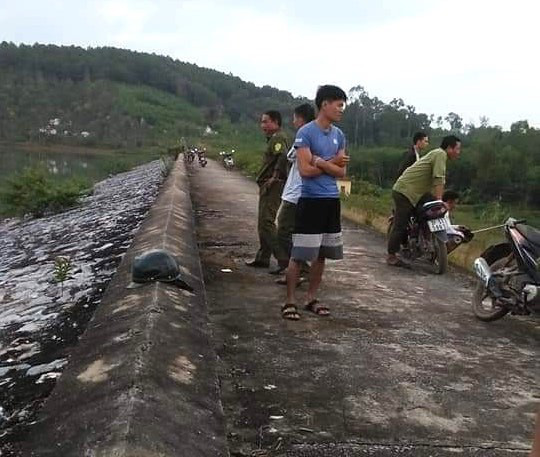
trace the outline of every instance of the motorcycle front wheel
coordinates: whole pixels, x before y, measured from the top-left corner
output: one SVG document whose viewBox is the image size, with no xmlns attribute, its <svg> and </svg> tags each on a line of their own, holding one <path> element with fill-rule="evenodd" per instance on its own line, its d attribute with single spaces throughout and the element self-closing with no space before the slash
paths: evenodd
<svg viewBox="0 0 540 457">
<path fill-rule="evenodd" d="M 496 306 L 495 299 L 490 296 L 484 282 L 479 280 L 478 280 L 472 299 L 472 309 L 475 316 L 480 320 L 486 322 L 491 322 L 500 319 L 506 315 L 510 311 L 507 307 Z M 494 274 L 497 270 L 505 267 L 507 263 L 506 255 L 502 255 L 501 257 L 494 259 L 490 265 L 492 271 Z"/>
</svg>

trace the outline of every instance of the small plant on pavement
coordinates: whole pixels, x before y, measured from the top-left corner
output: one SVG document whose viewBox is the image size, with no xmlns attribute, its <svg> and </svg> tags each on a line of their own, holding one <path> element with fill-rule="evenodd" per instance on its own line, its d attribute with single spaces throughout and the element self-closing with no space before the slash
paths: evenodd
<svg viewBox="0 0 540 457">
<path fill-rule="evenodd" d="M 56 282 L 61 284 L 61 295 L 63 295 L 63 288 L 65 280 L 67 279 L 72 266 L 69 258 L 60 256 L 55 259 L 54 270 L 53 275 Z"/>
</svg>

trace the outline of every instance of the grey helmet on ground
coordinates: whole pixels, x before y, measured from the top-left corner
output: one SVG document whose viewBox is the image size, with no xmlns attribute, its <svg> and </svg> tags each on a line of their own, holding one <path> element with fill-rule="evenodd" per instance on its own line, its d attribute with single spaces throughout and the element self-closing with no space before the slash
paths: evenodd
<svg viewBox="0 0 540 457">
<path fill-rule="evenodd" d="M 179 266 L 175 257 L 165 250 L 161 249 L 153 249 L 142 253 L 134 259 L 132 266 L 132 279 L 130 283 L 127 287 L 131 289 L 141 287 L 149 283 L 157 281 L 174 285 L 184 290 L 193 291 L 193 288 L 182 279 Z"/>
</svg>

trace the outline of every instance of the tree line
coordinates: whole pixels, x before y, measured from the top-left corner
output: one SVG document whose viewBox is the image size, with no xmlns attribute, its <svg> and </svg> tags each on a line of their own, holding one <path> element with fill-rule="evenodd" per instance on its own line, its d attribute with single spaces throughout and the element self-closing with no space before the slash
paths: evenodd
<svg viewBox="0 0 540 457">
<path fill-rule="evenodd" d="M 374 183 L 382 187 L 389 187 L 393 184 L 401 157 L 406 147 L 410 145 L 412 135 L 417 131 L 424 131 L 431 137 L 430 149 L 438 146 L 443 136 L 451 133 L 461 137 L 463 145 L 463 154 L 459 160 L 448 164 L 448 185 L 461 192 L 465 199 L 471 202 L 485 202 L 492 201 L 540 207 L 540 130 L 529 125 L 528 121 L 522 120 L 513 123 L 507 132 L 499 126 L 492 126 L 486 117 L 480 118 L 478 125 L 471 123 L 466 124 L 457 113 L 452 112 L 443 118 L 416 112 L 414 106 L 405 104 L 402 99 L 395 99 L 386 105 L 376 97 L 370 97 L 362 86 L 351 88 L 349 102 L 342 121 L 342 127 L 349 141 L 352 159 L 350 173 L 361 179 Z"/>
<path fill-rule="evenodd" d="M 37 140 L 40 126 L 52 117 L 62 117 L 71 123 L 69 127 L 74 131 L 89 130 L 93 135 L 83 141 L 120 146 L 134 146 L 165 139 L 171 141 L 181 136 L 193 137 L 201 135 L 205 126 L 229 132 L 255 131 L 261 113 L 269 109 L 279 109 L 288 119 L 294 106 L 307 100 L 293 97 L 290 93 L 267 86 L 259 87 L 232 75 L 162 56 L 108 47 L 88 48 L 36 44 L 31 46 L 2 42 L 0 46 L 0 140 Z M 494 200 L 540 206 L 540 130 L 533 128 L 524 120 L 515 122 L 508 131 L 490 125 L 487 118 L 480 118 L 478 125 L 468 124 L 455 112 L 440 116 L 418 112 L 414 106 L 397 97 L 387 103 L 367 92 L 360 84 L 350 90 L 348 104 L 340 125 L 347 136 L 352 154 L 351 174 L 381 186 L 391 186 L 400 157 L 415 131 L 424 130 L 431 138 L 434 147 L 441 137 L 451 132 L 463 137 L 464 155 L 449 167 L 449 185 L 464 193 L 473 201 L 489 201 Z"/>
</svg>

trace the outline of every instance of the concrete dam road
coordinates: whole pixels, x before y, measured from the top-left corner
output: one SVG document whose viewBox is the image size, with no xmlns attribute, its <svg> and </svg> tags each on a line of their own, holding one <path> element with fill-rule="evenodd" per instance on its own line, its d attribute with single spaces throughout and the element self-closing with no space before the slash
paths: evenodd
<svg viewBox="0 0 540 457">
<path fill-rule="evenodd" d="M 254 255 L 257 245 L 256 220 L 258 191 L 255 184 L 236 172 L 228 172 L 212 160 L 205 169 L 192 165 L 190 176 L 215 349 L 219 357 L 219 373 L 231 455 L 236 456 L 469 456 L 491 456 L 526 455 L 531 443 L 534 415 L 540 405 L 540 320 L 510 316 L 489 325 L 475 319 L 470 310 L 472 279 L 455 271 L 440 278 L 416 268 L 412 271 L 393 269 L 384 264 L 385 239 L 369 229 L 344 222 L 345 260 L 328 264 L 319 298 L 331 308 L 332 317 L 324 319 L 303 311 L 300 322 L 283 321 L 279 307 L 284 303 L 285 291 L 266 270 L 246 268 L 244 261 Z M 302 301 L 307 286 L 302 285 L 298 297 Z"/>
</svg>

